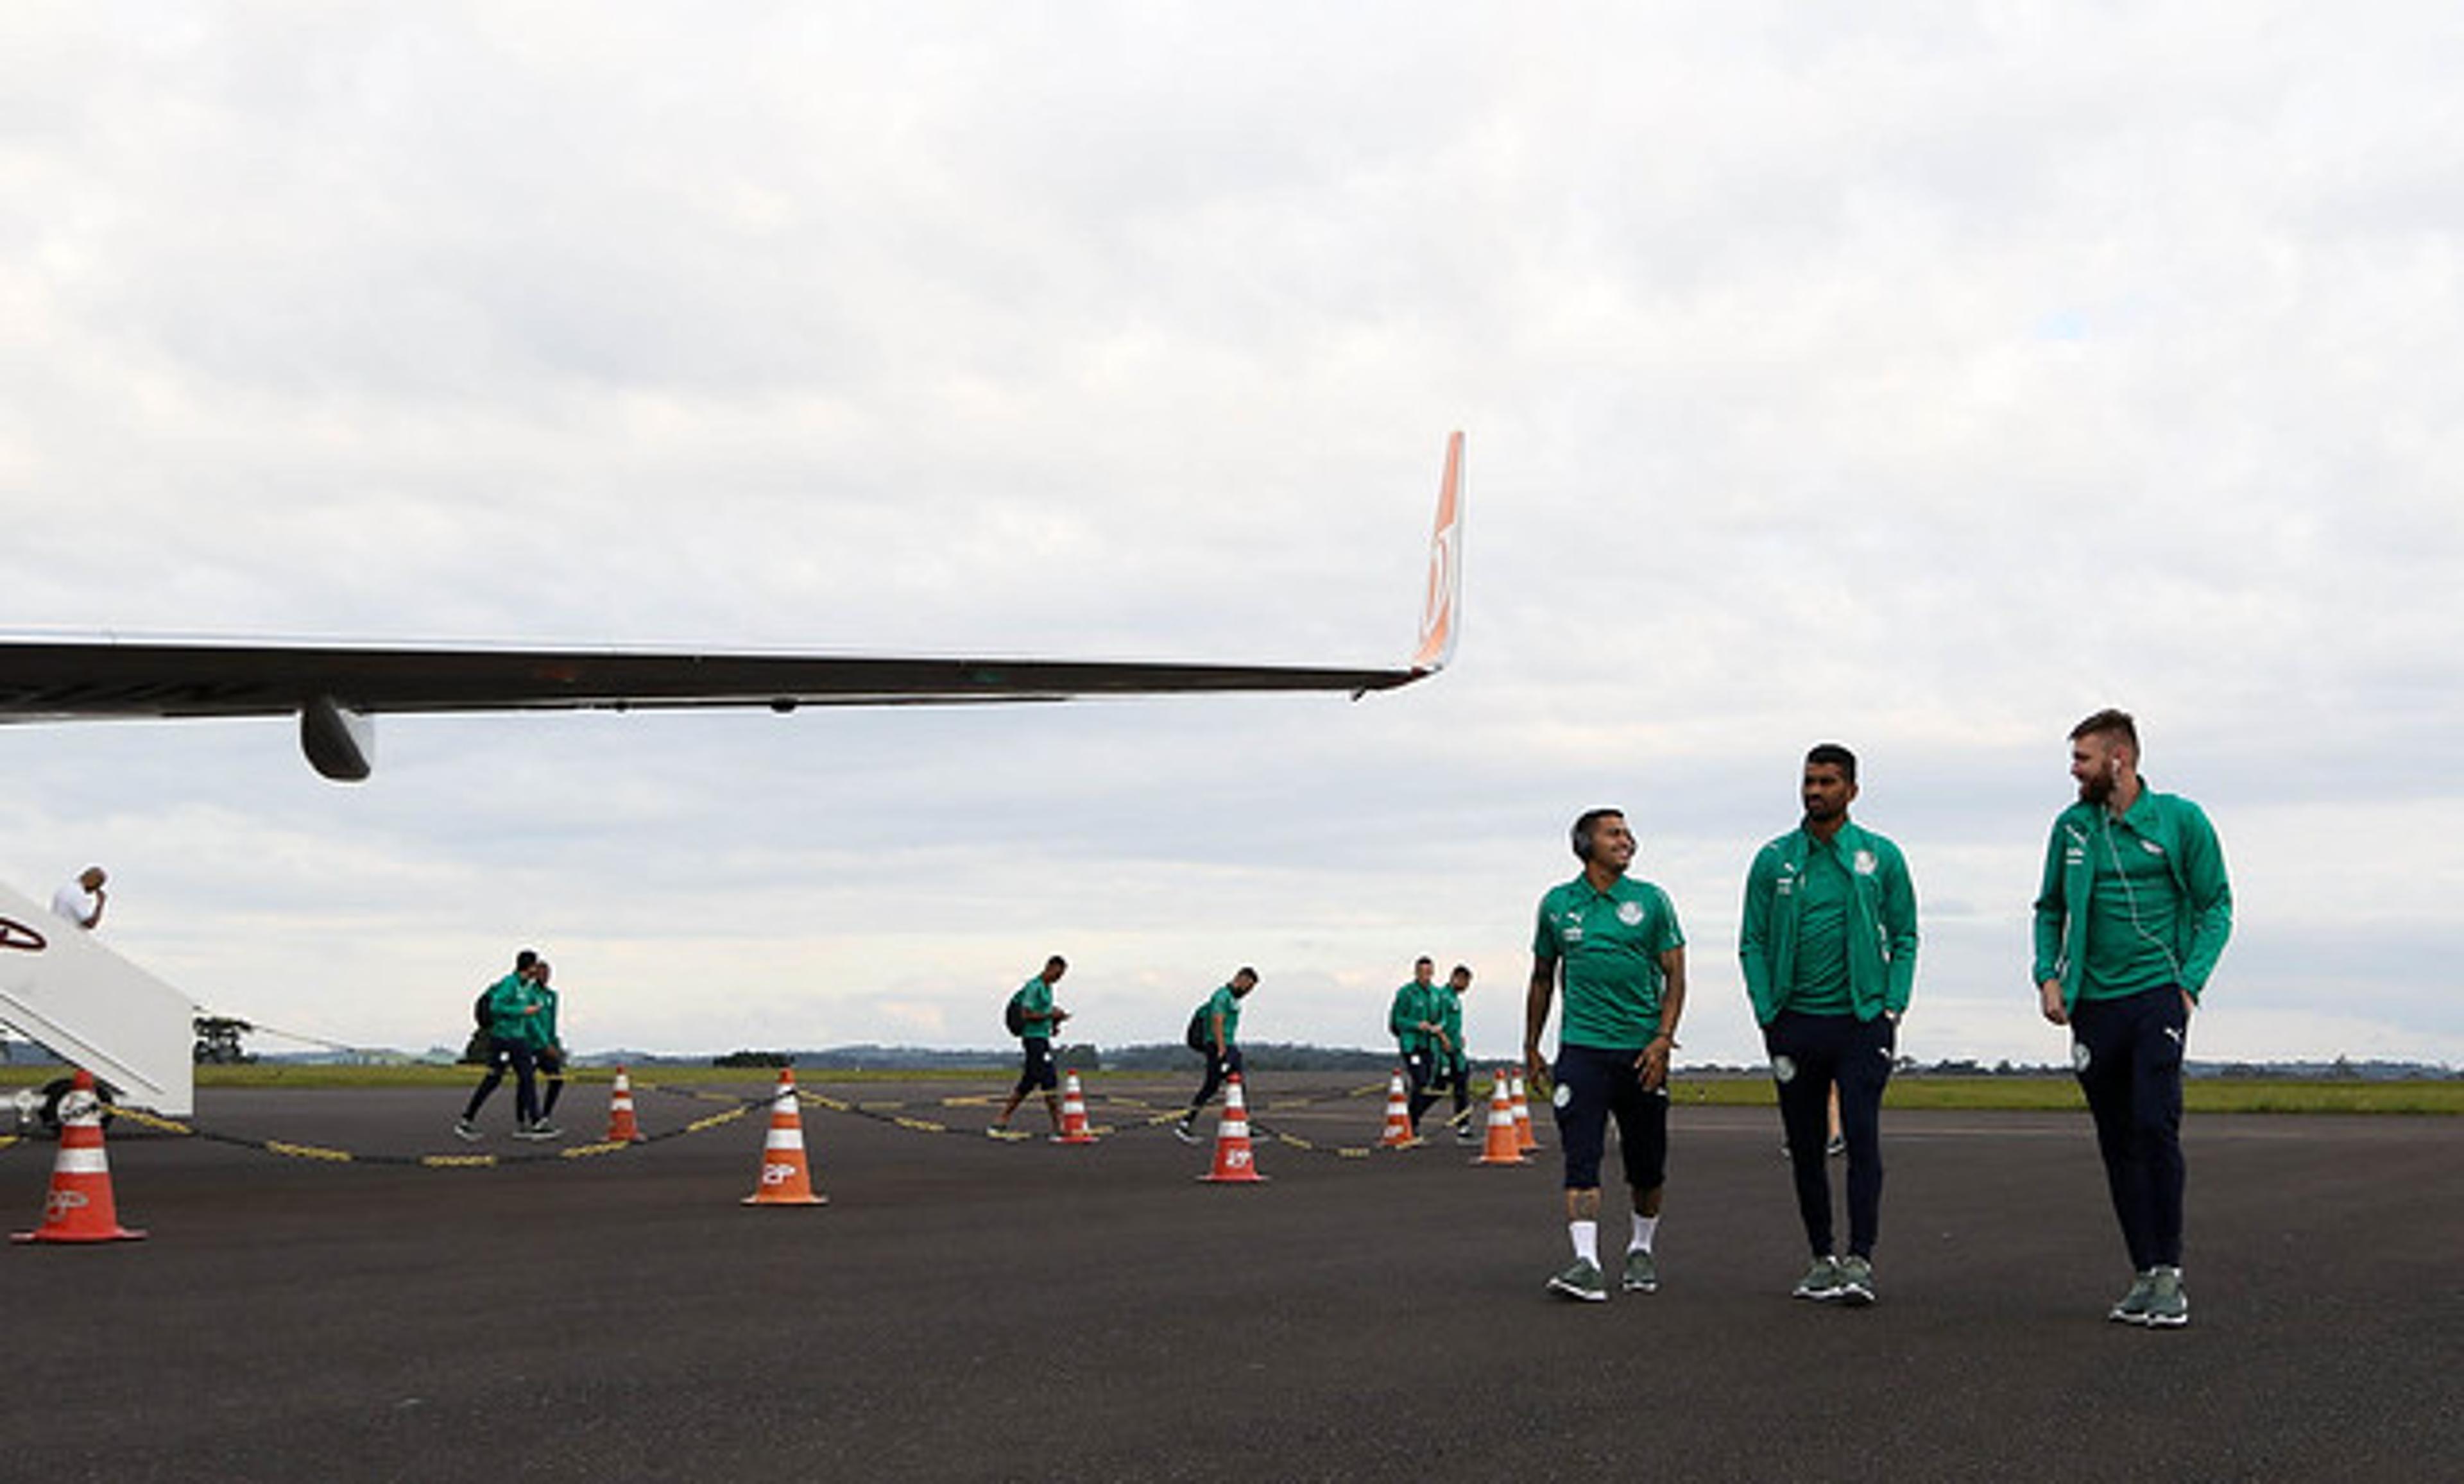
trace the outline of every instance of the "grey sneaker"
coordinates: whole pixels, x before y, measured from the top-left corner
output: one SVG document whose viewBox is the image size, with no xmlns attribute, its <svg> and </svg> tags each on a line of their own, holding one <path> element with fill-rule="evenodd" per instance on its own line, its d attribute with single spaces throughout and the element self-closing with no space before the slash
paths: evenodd
<svg viewBox="0 0 2464 1484">
<path fill-rule="evenodd" d="M 1792 1297 L 1825 1302 L 1839 1296 L 1840 1289 L 1840 1273 L 1838 1259 L 1826 1255 L 1815 1259 L 1792 1291 Z"/>
<path fill-rule="evenodd" d="M 1200 1142 L 1194 1129 L 1191 1119 L 1184 1118 L 1174 1123 L 1173 1133 L 1181 1142 L 1186 1145 L 1196 1146 Z"/>
<path fill-rule="evenodd" d="M 2187 1326 L 2189 1306 L 2180 1270 L 2174 1267 L 2160 1267 L 2152 1270 L 2143 1322 L 2149 1327 L 2166 1328 Z"/>
<path fill-rule="evenodd" d="M 1624 1292 L 1649 1294 L 1656 1292 L 1659 1282 L 1655 1258 L 1650 1251 L 1642 1249 L 1630 1249 L 1626 1255 L 1621 1284 Z"/>
<path fill-rule="evenodd" d="M 517 1128 L 514 1137 L 533 1141 L 547 1141 L 561 1137 L 561 1129 L 543 1120 Z"/>
<path fill-rule="evenodd" d="M 2109 1309 L 2108 1319 L 2113 1321 L 2144 1325 L 2148 1323 L 2148 1307 L 2153 1292 L 2156 1269 L 2136 1274 L 2128 1292 Z"/>
<path fill-rule="evenodd" d="M 1830 1137 L 1825 1146 L 1826 1157 L 1835 1158 L 1843 1157 L 1846 1151 L 1844 1136 L 1835 1135 Z"/>
<path fill-rule="evenodd" d="M 467 1118 L 456 1118 L 451 1128 L 455 1136 L 466 1142 L 478 1142 L 484 1137 L 478 1125 Z"/>
<path fill-rule="evenodd" d="M 1850 1307 L 1869 1306 L 1876 1301 L 1872 1267 L 1869 1259 L 1853 1254 L 1838 1260 L 1837 1268 L 1838 1285 L 1837 1297 L 1839 1302 Z"/>
<path fill-rule="evenodd" d="M 1577 1258 L 1568 1267 L 1549 1279 L 1546 1286 L 1551 1291 L 1573 1299 L 1590 1302 L 1606 1301 L 1607 1295 L 1601 1272 L 1595 1263 L 1586 1259 Z"/>
</svg>

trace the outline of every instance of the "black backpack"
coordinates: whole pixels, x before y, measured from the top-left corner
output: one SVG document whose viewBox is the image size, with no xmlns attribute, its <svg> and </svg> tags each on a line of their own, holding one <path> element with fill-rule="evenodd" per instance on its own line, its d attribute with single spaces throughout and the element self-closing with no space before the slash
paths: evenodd
<svg viewBox="0 0 2464 1484">
<path fill-rule="evenodd" d="M 1025 1030 L 1025 1020 L 1023 999 L 1023 989 L 1012 993 L 1006 1004 L 1004 1012 L 1004 1024 L 1008 1035 L 1022 1036 Z"/>
<path fill-rule="evenodd" d="M 473 1003 L 473 1015 L 476 1028 L 483 1032 L 492 1031 L 494 1019 L 491 1005 L 495 985 L 491 984 L 479 993 Z"/>
<path fill-rule="evenodd" d="M 1212 1001 L 1199 1006 L 1194 1013 L 1186 1030 L 1185 1040 L 1189 1049 L 1202 1053 L 1211 1053 L 1213 1040 L 1211 1013 Z"/>
</svg>

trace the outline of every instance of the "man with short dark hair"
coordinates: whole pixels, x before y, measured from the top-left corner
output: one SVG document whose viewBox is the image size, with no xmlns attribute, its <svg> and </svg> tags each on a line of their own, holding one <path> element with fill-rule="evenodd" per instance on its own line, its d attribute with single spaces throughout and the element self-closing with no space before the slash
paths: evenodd
<svg viewBox="0 0 2464 1484">
<path fill-rule="evenodd" d="M 1409 1084 L 1407 1108 L 1412 1143 L 1419 1144 L 1420 1119 L 1437 1099 L 1430 1090 L 1435 1073 L 1436 1050 L 1441 1031 L 1432 959 L 1424 954 L 1415 961 L 1413 978 L 1397 989 L 1390 1005 L 1390 1032 L 1396 1037 Z"/>
<path fill-rule="evenodd" d="M 1243 1057 L 1237 1039 L 1241 1002 L 1260 982 L 1256 969 L 1243 966 L 1195 1011 L 1188 1031 L 1188 1045 L 1205 1058 L 1205 1076 L 1186 1113 L 1174 1125 L 1175 1135 L 1186 1144 L 1199 1144 L 1194 1122 L 1227 1079 L 1243 1071 Z"/>
<path fill-rule="evenodd" d="M 1605 1301 L 1607 1293 L 1598 1259 L 1599 1173 L 1609 1118 L 1617 1121 L 1633 1214 L 1621 1282 L 1627 1292 L 1655 1293 L 1659 1279 L 1653 1249 L 1664 1188 L 1669 1060 L 1686 993 L 1683 938 L 1673 906 L 1661 887 L 1625 876 L 1637 844 L 1621 811 L 1596 808 L 1578 817 L 1570 836 L 1582 874 L 1546 893 L 1538 908 L 1526 1014 L 1525 1063 L 1535 1087 L 1554 1080 L 1552 1102 L 1564 1158 L 1565 1211 L 1574 1261 L 1549 1280 L 1549 1290 L 1581 1301 Z M 1558 1057 L 1552 1068 L 1542 1057 L 1541 1043 L 1561 970 L 1566 993 Z"/>
<path fill-rule="evenodd" d="M 2187 1324 L 2189 1307 L 2181 1272 L 2186 1171 L 2179 1140 L 2183 1067 L 2189 1018 L 2231 934 L 2232 902 L 2224 857 L 2213 828 L 2196 803 L 2145 787 L 2135 723 L 2127 713 L 2108 709 L 2084 719 L 2071 731 L 2071 770 L 2079 798 L 2054 821 L 2035 912 L 2035 980 L 2044 1019 L 2072 1028 L 2072 1063 L 2092 1115 L 2112 1201 L 2134 1272 L 2133 1282 L 2107 1316 L 2117 1321 L 2167 1329 Z"/>
<path fill-rule="evenodd" d="M 1457 964 L 1444 983 L 1435 988 L 1440 1019 L 1434 1055 L 1437 1078 L 1451 1089 L 1453 1114 L 1449 1122 L 1459 1142 L 1469 1143 L 1480 1137 L 1473 1132 L 1469 1098 L 1470 1070 L 1465 1046 L 1461 997 L 1472 983 L 1472 971 L 1466 965 Z"/>
<path fill-rule="evenodd" d="M 1749 1000 L 1769 1055 L 1812 1266 L 1792 1291 L 1795 1297 L 1862 1306 L 1876 1299 L 1872 1266 L 1883 1177 L 1879 1140 L 1880 1106 L 1896 1057 L 1896 1028 L 1909 1001 L 1918 939 L 1914 891 L 1902 853 L 1892 841 L 1849 820 L 1849 806 L 1858 795 L 1857 759 L 1846 747 L 1827 742 L 1809 751 L 1801 774 L 1802 824 L 1762 847 L 1749 867 L 1740 929 L 1740 956 Z M 1836 1245 L 1826 1150 L 1834 1097 L 1847 1155 L 1848 1248 L 1843 1255 Z"/>
<path fill-rule="evenodd" d="M 543 1084 L 537 1127 L 552 1135 L 558 1131 L 551 1122 L 564 1088 L 567 1058 L 561 1042 L 558 1018 L 560 994 L 551 987 L 552 966 L 542 957 L 536 962 L 532 971 L 532 989 L 541 1007 L 532 1028 L 537 1066 Z"/>
<path fill-rule="evenodd" d="M 1011 1118 L 1029 1091 L 1041 1088 L 1056 1138 L 1061 1132 L 1062 1119 L 1052 1045 L 1058 1027 L 1070 1014 L 1054 1003 L 1052 990 L 1068 967 L 1061 955 L 1051 955 L 1043 970 L 1014 993 L 1015 1017 L 1022 1048 L 1022 1072 L 999 1117 L 986 1132 L 996 1138 L 1009 1137 Z"/>
<path fill-rule="evenodd" d="M 539 956 L 526 948 L 516 956 L 514 971 L 493 984 L 485 997 L 489 1017 L 489 1068 L 472 1094 L 464 1112 L 453 1124 L 453 1133 L 468 1142 L 483 1137 L 475 1121 L 482 1106 L 502 1080 L 509 1066 L 516 1075 L 517 1139 L 556 1138 L 560 1131 L 539 1119 L 535 1075 L 540 1040 L 537 1025 L 544 1007 L 534 987 Z"/>
</svg>

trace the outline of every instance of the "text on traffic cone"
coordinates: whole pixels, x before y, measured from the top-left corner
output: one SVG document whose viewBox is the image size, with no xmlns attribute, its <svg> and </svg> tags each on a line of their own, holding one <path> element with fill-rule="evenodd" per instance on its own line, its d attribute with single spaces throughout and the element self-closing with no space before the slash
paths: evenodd
<svg viewBox="0 0 2464 1484">
<path fill-rule="evenodd" d="M 782 1068 L 772 1108 L 757 1192 L 743 1199 L 744 1205 L 815 1205 L 826 1203 L 826 1197 L 814 1191 L 803 1139 L 799 1107 L 791 1068 Z"/>
<path fill-rule="evenodd" d="M 1225 1082 L 1224 1105 L 1221 1118 L 1210 1171 L 1199 1179 L 1211 1183 L 1264 1183 L 1266 1178 L 1257 1170 L 1251 1145 L 1242 1080 L 1236 1072 Z"/>
<path fill-rule="evenodd" d="M 84 1243 L 142 1239 L 145 1232 L 120 1227 L 104 1145 L 99 1103 L 90 1071 L 77 1070 L 71 1092 L 59 1101 L 60 1137 L 41 1224 L 33 1232 L 13 1233 L 11 1240 L 20 1243 Z"/>
</svg>

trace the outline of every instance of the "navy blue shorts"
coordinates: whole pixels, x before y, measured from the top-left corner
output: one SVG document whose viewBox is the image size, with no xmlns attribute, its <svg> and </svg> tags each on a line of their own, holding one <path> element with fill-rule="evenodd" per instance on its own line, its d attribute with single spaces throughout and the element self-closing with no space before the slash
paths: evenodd
<svg viewBox="0 0 2464 1484">
<path fill-rule="evenodd" d="M 1637 1065 L 1643 1048 L 1612 1049 L 1562 1044 L 1552 1073 L 1555 1088 L 1551 1102 L 1564 1158 L 1564 1186 L 1571 1189 L 1597 1189 L 1609 1118 L 1616 1118 L 1627 1184 L 1636 1190 L 1655 1190 L 1664 1183 L 1668 1101 L 1666 1085 L 1646 1093 Z"/>
<path fill-rule="evenodd" d="M 1023 1064 L 1020 1078 L 1014 1090 L 1021 1094 L 1039 1088 L 1048 1092 L 1057 1087 L 1057 1075 L 1049 1037 L 1027 1037 L 1023 1040 Z"/>
</svg>

